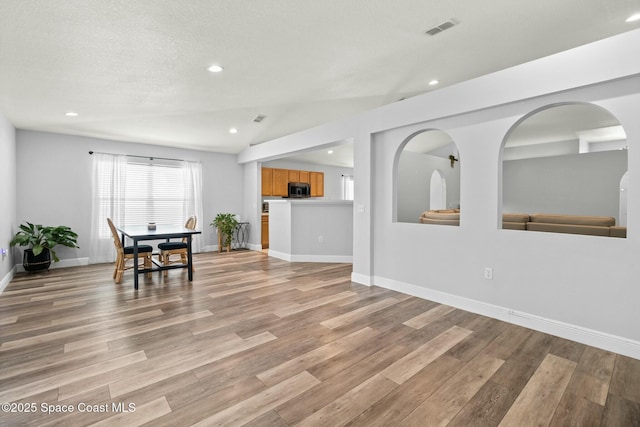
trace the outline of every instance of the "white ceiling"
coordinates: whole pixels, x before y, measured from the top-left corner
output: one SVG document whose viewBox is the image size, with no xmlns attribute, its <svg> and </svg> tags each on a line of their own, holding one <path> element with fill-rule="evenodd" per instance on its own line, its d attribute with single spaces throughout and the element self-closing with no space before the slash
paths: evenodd
<svg viewBox="0 0 640 427">
<path fill-rule="evenodd" d="M 640 11 L 638 0 L 489 0 L 404 0 L 400 3 L 386 0 L 216 0 L 136 0 L 0 0 L 0 111 L 18 128 L 229 153 L 323 123 L 627 31 L 640 27 L 640 21 L 625 23 L 627 17 Z M 452 18 L 459 24 L 433 37 L 424 31 Z M 224 66 L 223 73 L 211 74 L 205 69 L 214 63 Z M 260 124 L 252 121 L 257 115 L 267 116 Z M 79 117 L 65 117 L 67 111 L 79 112 Z M 428 86 L 430 79 L 439 79 L 440 85 Z M 230 127 L 238 128 L 238 134 L 229 134 Z"/>
</svg>

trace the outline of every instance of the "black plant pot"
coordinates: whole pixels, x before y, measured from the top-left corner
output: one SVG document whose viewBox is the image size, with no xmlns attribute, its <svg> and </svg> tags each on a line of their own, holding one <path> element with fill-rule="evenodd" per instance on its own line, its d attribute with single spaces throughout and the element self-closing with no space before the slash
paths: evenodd
<svg viewBox="0 0 640 427">
<path fill-rule="evenodd" d="M 34 255 L 32 249 L 25 249 L 23 257 L 23 266 L 26 272 L 34 272 L 48 270 L 51 264 L 51 258 L 49 249 L 45 248 L 38 256 Z"/>
</svg>

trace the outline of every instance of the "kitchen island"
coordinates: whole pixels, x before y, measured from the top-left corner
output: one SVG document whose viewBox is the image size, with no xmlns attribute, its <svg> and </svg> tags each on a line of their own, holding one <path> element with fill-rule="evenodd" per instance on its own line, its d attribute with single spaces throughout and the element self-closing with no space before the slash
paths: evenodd
<svg viewBox="0 0 640 427">
<path fill-rule="evenodd" d="M 269 255 L 284 260 L 296 262 L 340 262 L 351 263 L 353 254 L 353 202 L 341 200 L 297 199 L 269 200 Z"/>
</svg>

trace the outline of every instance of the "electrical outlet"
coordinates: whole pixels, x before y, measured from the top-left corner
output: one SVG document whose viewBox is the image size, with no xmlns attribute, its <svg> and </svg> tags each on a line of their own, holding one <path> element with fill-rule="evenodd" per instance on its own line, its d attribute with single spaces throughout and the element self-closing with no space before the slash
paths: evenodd
<svg viewBox="0 0 640 427">
<path fill-rule="evenodd" d="M 490 267 L 485 267 L 484 274 L 484 278 L 488 280 L 492 280 L 493 278 L 493 269 Z"/>
<path fill-rule="evenodd" d="M 324 238 L 323 236 L 319 236 L 318 238 L 318 242 L 322 244 L 324 242 Z"/>
</svg>

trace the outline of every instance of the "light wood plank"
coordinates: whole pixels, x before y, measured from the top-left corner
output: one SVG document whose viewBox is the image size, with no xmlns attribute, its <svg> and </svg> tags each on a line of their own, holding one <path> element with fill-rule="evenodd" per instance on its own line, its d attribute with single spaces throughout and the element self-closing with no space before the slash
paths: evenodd
<svg viewBox="0 0 640 427">
<path fill-rule="evenodd" d="M 119 413 L 104 420 L 91 424 L 92 427 L 108 427 L 116 425 L 125 425 L 129 427 L 139 426 L 151 422 L 161 416 L 170 413 L 171 409 L 165 397 L 160 397 L 151 402 L 135 407 L 133 411 L 127 412 Z"/>
<path fill-rule="evenodd" d="M 484 385 L 489 379 L 503 364 L 503 360 L 480 354 L 461 369 L 448 381 L 419 406 L 407 417 L 402 421 L 401 426 L 424 426 L 425 420 L 428 420 L 430 426 L 446 426 Z"/>
<path fill-rule="evenodd" d="M 398 384 L 402 384 L 426 366 L 464 339 L 469 336 L 472 332 L 465 329 L 454 326 L 421 346 L 382 371 L 382 375 Z"/>
<path fill-rule="evenodd" d="M 387 298 L 377 302 L 354 310 L 344 314 L 322 322 L 320 323 L 324 326 L 333 329 L 349 324 L 359 319 L 383 309 L 391 306 L 399 302 L 399 300 L 395 298 Z"/>
<path fill-rule="evenodd" d="M 322 408 L 296 425 L 302 427 L 323 426 L 332 426 L 343 425 L 364 411 L 369 406 L 378 401 L 396 387 L 396 384 L 383 376 L 378 374 L 339 397 L 330 404 Z"/>
<path fill-rule="evenodd" d="M 315 308 L 323 305 L 340 301 L 348 297 L 358 295 L 350 290 L 333 295 L 329 295 L 303 304 L 297 303 L 282 307 L 274 311 L 274 314 L 279 317 L 285 317 Z"/>
<path fill-rule="evenodd" d="M 281 404 L 289 400 L 321 382 L 306 371 L 303 371 L 296 375 L 255 395 L 250 398 L 228 408 L 202 420 L 194 425 L 194 427 L 215 426 L 225 426 L 242 425 L 275 408 Z"/>
<path fill-rule="evenodd" d="M 141 351 L 115 358 L 71 371 L 52 375 L 48 377 L 6 390 L 0 391 L 0 401 L 5 402 L 12 402 L 55 388 L 95 375 L 98 372 L 108 372 L 146 360 L 144 352 Z"/>
<path fill-rule="evenodd" d="M 415 329 L 420 329 L 429 324 L 429 323 L 438 319 L 456 309 L 446 305 L 440 305 L 427 311 L 404 322 L 404 324 L 411 327 Z"/>
<path fill-rule="evenodd" d="M 301 371 L 305 370 L 346 350 L 355 348 L 374 337 L 378 333 L 367 327 L 318 348 L 314 350 L 292 359 L 273 368 L 258 374 L 257 377 L 267 385 L 272 385 Z"/>
<path fill-rule="evenodd" d="M 109 384 L 109 389 L 112 397 L 114 398 L 154 383 L 166 378 L 183 373 L 204 365 L 244 351 L 276 339 L 277 338 L 269 333 L 265 333 L 243 340 L 239 343 L 230 343 L 227 345 L 221 345 L 207 352 L 186 358 L 178 363 L 170 366 L 166 366 L 162 369 L 156 369 Z"/>
<path fill-rule="evenodd" d="M 562 396 L 569 382 L 577 364 L 572 361 L 548 354 L 518 397 L 499 425 L 505 427 L 511 426 L 518 427 L 524 425 L 548 425 L 551 421 Z"/>
<path fill-rule="evenodd" d="M 82 348 L 96 345 L 122 338 L 131 338 L 137 335 L 151 331 L 160 329 L 175 325 L 180 324 L 212 315 L 213 314 L 208 310 L 161 320 L 145 325 L 105 334 L 94 337 L 71 342 L 64 345 L 65 352 L 73 351 Z"/>
</svg>

